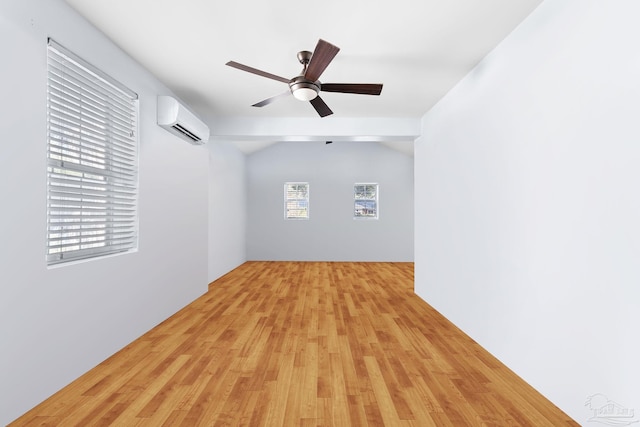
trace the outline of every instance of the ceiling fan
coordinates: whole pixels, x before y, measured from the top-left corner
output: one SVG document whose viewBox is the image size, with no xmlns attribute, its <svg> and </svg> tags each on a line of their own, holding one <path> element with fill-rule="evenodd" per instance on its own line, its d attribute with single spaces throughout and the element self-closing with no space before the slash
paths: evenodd
<svg viewBox="0 0 640 427">
<path fill-rule="evenodd" d="M 337 46 L 320 39 L 313 52 L 301 51 L 296 55 L 303 68 L 302 73 L 290 79 L 285 78 L 251 67 L 232 61 L 228 61 L 225 65 L 288 84 L 289 89 L 283 93 L 266 99 L 252 105 L 256 107 L 262 107 L 270 104 L 276 100 L 292 94 L 297 99 L 303 101 L 309 101 L 320 116 L 324 117 L 334 113 L 318 95 L 320 91 L 372 95 L 380 95 L 383 84 L 322 83 L 318 79 L 340 50 Z"/>
</svg>

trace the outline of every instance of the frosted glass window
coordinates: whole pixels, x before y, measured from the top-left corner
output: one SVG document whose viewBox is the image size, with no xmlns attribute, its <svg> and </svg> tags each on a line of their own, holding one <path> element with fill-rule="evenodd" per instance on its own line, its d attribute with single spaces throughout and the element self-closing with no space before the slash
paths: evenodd
<svg viewBox="0 0 640 427">
<path fill-rule="evenodd" d="M 284 189 L 284 209 L 285 219 L 309 219 L 309 183 L 290 182 L 285 184 Z"/>
<path fill-rule="evenodd" d="M 354 185 L 354 218 L 357 219 L 363 218 L 378 219 L 378 184 L 370 183 L 359 183 Z"/>
</svg>

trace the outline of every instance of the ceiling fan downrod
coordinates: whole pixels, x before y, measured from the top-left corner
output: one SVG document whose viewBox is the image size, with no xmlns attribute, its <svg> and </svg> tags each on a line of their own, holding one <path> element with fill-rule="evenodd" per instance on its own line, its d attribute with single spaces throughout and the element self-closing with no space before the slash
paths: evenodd
<svg viewBox="0 0 640 427">
<path fill-rule="evenodd" d="M 303 66 L 302 72 L 297 76 L 291 79 L 289 83 L 289 86 L 294 97 L 301 101 L 310 101 L 317 97 L 320 90 L 320 86 L 319 82 L 313 82 L 305 78 L 307 68 L 312 56 L 312 52 L 308 51 L 300 51 L 297 55 L 298 60 Z"/>
</svg>

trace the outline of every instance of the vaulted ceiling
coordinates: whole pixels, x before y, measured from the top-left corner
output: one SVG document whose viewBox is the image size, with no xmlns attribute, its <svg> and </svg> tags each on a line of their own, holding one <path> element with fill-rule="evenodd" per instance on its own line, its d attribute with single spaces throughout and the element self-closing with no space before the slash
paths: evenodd
<svg viewBox="0 0 640 427">
<path fill-rule="evenodd" d="M 286 0 L 213 1 L 207 0 L 65 0 L 69 4 L 162 81 L 203 118 L 238 116 L 247 117 L 318 117 L 311 105 L 289 96 L 265 107 L 255 108 L 252 104 L 287 90 L 287 84 L 224 66 L 232 60 L 287 78 L 297 75 L 302 69 L 295 55 L 302 50 L 313 50 L 320 37 L 342 49 L 320 78 L 324 82 L 357 83 L 384 83 L 381 96 L 358 95 L 321 92 L 321 96 L 334 112 L 333 117 L 421 117 L 534 9 L 542 0 L 331 0 L 315 3 Z"/>
</svg>

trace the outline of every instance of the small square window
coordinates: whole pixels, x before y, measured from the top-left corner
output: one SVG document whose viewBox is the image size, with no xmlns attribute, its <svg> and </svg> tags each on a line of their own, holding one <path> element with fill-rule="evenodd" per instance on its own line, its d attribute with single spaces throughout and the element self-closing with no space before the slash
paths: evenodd
<svg viewBox="0 0 640 427">
<path fill-rule="evenodd" d="M 374 219 L 378 219 L 378 184 L 370 183 L 364 184 L 354 184 L 354 219 L 360 219 L 365 218 Z"/>
<path fill-rule="evenodd" d="M 285 219 L 309 219 L 309 184 L 297 182 L 298 183 L 285 183 L 284 190 L 284 209 Z"/>
</svg>

